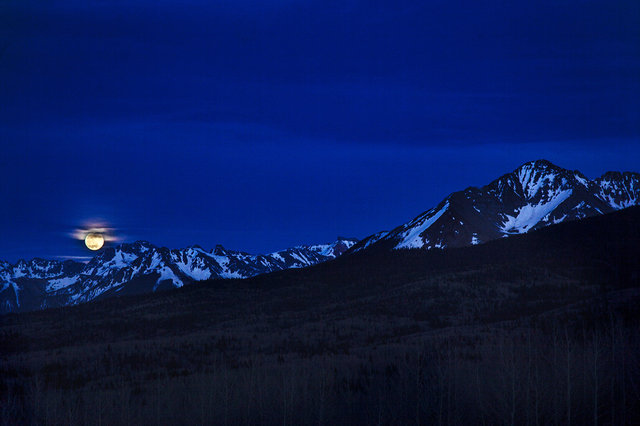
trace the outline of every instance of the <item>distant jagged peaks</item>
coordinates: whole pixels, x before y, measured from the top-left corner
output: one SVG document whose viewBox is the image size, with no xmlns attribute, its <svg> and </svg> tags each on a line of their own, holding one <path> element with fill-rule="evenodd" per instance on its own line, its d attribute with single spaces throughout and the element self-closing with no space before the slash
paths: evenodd
<svg viewBox="0 0 640 426">
<path fill-rule="evenodd" d="M 104 249 L 86 264 L 77 262 L 36 259 L 29 261 L 20 260 L 14 265 L 0 261 L 0 312 L 2 313 L 76 304 L 110 296 L 150 292 L 165 288 L 178 287 L 197 281 L 218 278 L 244 278 L 284 269 L 305 267 L 333 259 L 351 248 L 358 240 L 340 238 L 334 243 L 296 247 L 264 255 L 255 255 L 229 250 L 218 244 L 212 251 L 207 251 L 196 245 L 181 249 L 172 249 L 157 247 L 146 241 L 138 241 Z"/>
<path fill-rule="evenodd" d="M 434 207 L 408 222 L 389 231 L 378 232 L 360 241 L 350 238 L 341 238 L 330 244 L 300 246 L 264 255 L 255 255 L 227 249 L 219 245 L 209 252 L 196 245 L 181 249 L 159 248 L 143 240 L 105 249 L 86 264 L 76 262 L 35 259 L 11 264 L 0 261 L 0 313 L 30 310 L 75 304 L 109 296 L 150 292 L 166 288 L 180 287 L 191 282 L 215 278 L 244 278 L 284 269 L 305 267 L 336 258 L 344 253 L 374 249 L 440 249 L 473 245 L 515 234 L 520 234 L 558 223 L 607 213 L 640 204 L 640 174 L 629 172 L 610 172 L 590 181 L 582 173 L 561 168 L 544 159 L 526 163 L 481 188 L 471 187 L 451 194 Z"/>
<path fill-rule="evenodd" d="M 571 171 L 557 166 L 546 160 L 537 160 L 523 164 L 512 172 L 502 176 L 482 188 L 471 187 L 451 194 L 435 207 L 423 213 L 411 221 L 392 230 L 380 232 L 365 238 L 352 248 L 351 252 L 359 251 L 373 247 L 382 248 L 411 249 L 415 248 L 432 249 L 473 245 L 514 234 L 519 234 L 562 222 L 611 212 L 624 208 L 640 204 L 640 174 L 631 172 L 608 172 L 598 178 L 590 180 L 577 170 Z"/>
</svg>

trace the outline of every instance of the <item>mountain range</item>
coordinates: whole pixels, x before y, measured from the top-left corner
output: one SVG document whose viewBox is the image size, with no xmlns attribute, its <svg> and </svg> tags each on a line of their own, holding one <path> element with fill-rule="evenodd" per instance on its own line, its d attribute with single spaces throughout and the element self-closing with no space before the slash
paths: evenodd
<svg viewBox="0 0 640 426">
<path fill-rule="evenodd" d="M 141 241 L 105 249 L 86 264 L 70 260 L 64 261 L 36 259 L 11 264 L 0 261 L 0 313 L 32 310 L 77 304 L 97 299 L 120 295 L 136 294 L 178 287 L 197 281 L 219 278 L 245 278 L 285 269 L 307 267 L 347 254 L 368 250 L 413 249 L 441 249 L 475 245 L 515 234 L 521 234 L 559 223 L 608 213 L 640 204 L 640 174 L 631 172 L 608 172 L 592 181 L 578 171 L 566 170 L 543 159 L 526 163 L 481 188 L 472 187 L 450 194 L 436 206 L 390 231 L 379 232 L 360 240 L 341 238 L 330 244 L 301 246 L 265 255 L 256 255 L 228 250 L 219 245 L 209 252 L 197 246 L 180 249 L 159 248 L 147 242 Z"/>
<path fill-rule="evenodd" d="M 178 287 L 197 281 L 219 278 L 244 278 L 284 269 L 305 267 L 336 258 L 353 246 L 357 240 L 339 237 L 337 241 L 330 244 L 300 246 L 264 255 L 253 255 L 242 252 L 229 250 L 219 245 L 209 252 L 197 246 L 180 249 L 160 248 L 143 241 L 106 248 L 85 264 L 71 260 L 61 261 L 35 258 L 30 261 L 21 260 L 12 265 L 7 262 L 0 262 L 0 313 L 24 311 L 76 304 L 111 296 L 142 293 Z"/>
</svg>

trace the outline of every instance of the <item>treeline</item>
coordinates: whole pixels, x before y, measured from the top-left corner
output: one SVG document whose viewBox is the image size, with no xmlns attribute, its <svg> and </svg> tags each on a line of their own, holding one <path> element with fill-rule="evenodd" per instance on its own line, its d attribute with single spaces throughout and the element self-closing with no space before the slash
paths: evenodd
<svg viewBox="0 0 640 426">
<path fill-rule="evenodd" d="M 142 346 L 106 351 L 98 363 L 93 357 L 74 363 L 46 363 L 41 369 L 3 371 L 2 423 L 7 424 L 418 424 L 453 425 L 459 424 L 560 425 L 636 424 L 640 419 L 640 329 L 637 322 L 626 323 L 622 318 L 610 314 L 608 321 L 546 327 L 489 327 L 443 331 L 420 340 L 398 341 L 382 346 L 356 349 L 340 354 L 322 354 L 305 357 L 294 354 L 253 355 L 240 359 L 231 359 L 220 349 L 210 348 L 210 365 L 191 370 L 185 352 L 163 353 L 166 363 L 158 362 L 158 354 L 144 354 L 149 347 Z M 154 359 L 153 365 L 145 365 L 145 359 Z M 68 380 L 76 376 L 85 380 Z"/>
</svg>

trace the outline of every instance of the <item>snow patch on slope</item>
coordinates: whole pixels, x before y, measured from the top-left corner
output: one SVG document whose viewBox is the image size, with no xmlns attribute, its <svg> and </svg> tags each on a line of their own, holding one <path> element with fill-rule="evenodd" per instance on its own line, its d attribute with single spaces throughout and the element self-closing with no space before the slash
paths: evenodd
<svg viewBox="0 0 640 426">
<path fill-rule="evenodd" d="M 223 256 L 205 252 L 206 255 L 214 259 L 221 269 L 219 276 L 221 278 L 245 278 L 247 277 L 236 271 L 232 271 L 229 269 L 230 259 L 228 256 Z"/>
<path fill-rule="evenodd" d="M 502 231 L 508 234 L 516 234 L 525 233 L 532 229 L 540 221 L 554 210 L 571 195 L 572 190 L 568 189 L 560 192 L 548 202 L 535 205 L 528 204 L 523 206 L 516 210 L 517 215 L 513 216 L 507 215 L 502 227 Z"/>
<path fill-rule="evenodd" d="M 70 277 L 66 277 L 57 279 L 48 280 L 47 291 L 53 291 L 62 289 L 74 284 L 78 281 L 78 276 L 74 276 Z"/>
<path fill-rule="evenodd" d="M 427 213 L 424 218 L 419 219 L 414 223 L 410 223 L 408 227 L 409 229 L 401 234 L 400 235 L 402 241 L 394 247 L 395 249 L 408 248 L 422 248 L 425 243 L 420 236 L 420 234 L 433 225 L 446 211 L 449 207 L 449 203 L 448 200 L 441 209 L 433 213 L 433 210 Z"/>
<path fill-rule="evenodd" d="M 165 266 L 158 271 L 160 275 L 154 286 L 154 292 L 161 282 L 168 280 L 172 281 L 174 287 L 182 287 L 183 283 L 174 273 L 170 268 Z"/>
</svg>

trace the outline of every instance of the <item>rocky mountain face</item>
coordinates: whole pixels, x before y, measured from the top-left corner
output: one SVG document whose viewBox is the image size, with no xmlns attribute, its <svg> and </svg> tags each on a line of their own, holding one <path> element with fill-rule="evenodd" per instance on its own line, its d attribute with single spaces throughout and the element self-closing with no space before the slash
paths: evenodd
<svg viewBox="0 0 640 426">
<path fill-rule="evenodd" d="M 76 304 L 110 296 L 141 293 L 182 286 L 200 280 L 219 278 L 245 278 L 265 273 L 291 268 L 301 268 L 336 258 L 346 251 L 357 242 L 352 239 L 340 238 L 332 244 L 300 246 L 264 255 L 255 255 L 226 249 L 219 245 L 209 252 L 196 245 L 185 249 L 159 248 L 147 242 L 141 241 L 103 250 L 86 264 L 70 260 L 63 261 L 36 259 L 29 261 L 20 260 L 14 265 L 0 261 L 0 313 L 25 311 Z"/>
<path fill-rule="evenodd" d="M 389 231 L 378 232 L 362 240 L 352 248 L 351 253 L 371 247 L 401 249 L 458 247 L 478 244 L 514 234 L 520 234 L 558 223 L 607 213 L 640 204 L 640 174 L 629 172 L 608 172 L 596 179 L 589 180 L 581 172 L 564 169 L 542 159 L 527 163 L 481 188 L 471 187 L 448 196 L 435 207 L 423 213 L 414 219 Z"/>
</svg>

